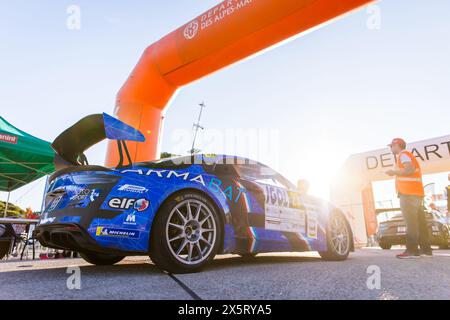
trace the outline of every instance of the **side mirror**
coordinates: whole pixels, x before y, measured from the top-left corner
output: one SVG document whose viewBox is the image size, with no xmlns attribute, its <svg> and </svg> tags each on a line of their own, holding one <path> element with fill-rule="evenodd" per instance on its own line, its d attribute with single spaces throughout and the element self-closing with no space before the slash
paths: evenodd
<svg viewBox="0 0 450 320">
<path fill-rule="evenodd" d="M 310 182 L 307 180 L 306 180 L 300 179 L 302 180 L 298 180 L 297 184 L 297 188 L 298 192 L 302 195 L 306 195 L 308 193 L 310 186 Z"/>
</svg>

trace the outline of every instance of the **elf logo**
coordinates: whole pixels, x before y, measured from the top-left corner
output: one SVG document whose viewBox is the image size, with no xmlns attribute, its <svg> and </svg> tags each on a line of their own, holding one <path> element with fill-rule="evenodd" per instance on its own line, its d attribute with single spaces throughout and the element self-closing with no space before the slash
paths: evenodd
<svg viewBox="0 0 450 320">
<path fill-rule="evenodd" d="M 144 198 L 143 198 L 136 200 L 136 202 L 134 204 L 134 209 L 140 212 L 144 211 L 148 208 L 149 204 L 149 201 Z"/>
<path fill-rule="evenodd" d="M 149 201 L 147 199 L 143 198 L 139 199 L 125 198 L 112 198 L 108 201 L 108 205 L 110 208 L 117 209 L 127 210 L 133 207 L 136 210 L 140 212 L 145 210 L 147 209 L 149 205 Z"/>
</svg>

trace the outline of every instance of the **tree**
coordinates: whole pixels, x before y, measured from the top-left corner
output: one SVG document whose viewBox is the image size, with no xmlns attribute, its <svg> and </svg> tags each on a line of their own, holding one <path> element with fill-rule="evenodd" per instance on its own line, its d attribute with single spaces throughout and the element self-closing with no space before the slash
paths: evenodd
<svg viewBox="0 0 450 320">
<path fill-rule="evenodd" d="M 8 207 L 6 217 L 15 218 L 25 218 L 26 214 L 26 211 L 19 207 L 11 203 L 8 203 Z M 1 201 L 0 202 L 0 216 L 3 217 L 5 209 L 6 203 L 7 202 Z"/>
<path fill-rule="evenodd" d="M 179 155 L 168 153 L 170 152 L 161 152 L 160 158 L 163 159 L 175 157 L 179 156 Z"/>
</svg>

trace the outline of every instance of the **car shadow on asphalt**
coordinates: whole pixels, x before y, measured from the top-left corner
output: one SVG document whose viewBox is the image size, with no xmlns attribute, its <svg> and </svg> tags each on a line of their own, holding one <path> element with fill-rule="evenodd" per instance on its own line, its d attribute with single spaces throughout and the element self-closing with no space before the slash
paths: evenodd
<svg viewBox="0 0 450 320">
<path fill-rule="evenodd" d="M 0 271 L 1 276 L 16 276 L 22 274 L 32 275 L 38 277 L 41 279 L 48 277 L 54 277 L 56 272 L 66 274 L 69 267 L 79 267 L 82 274 L 86 276 L 97 276 L 101 275 L 111 277 L 121 277 L 125 275 L 134 275 L 161 276 L 166 274 L 152 263 L 149 261 L 147 262 L 143 262 L 132 264 L 128 263 L 126 264 L 120 264 L 109 266 L 103 266 L 87 265 L 79 266 L 75 263 L 64 266 L 47 267 L 40 269 L 30 269 L 34 266 L 26 263 L 19 265 L 14 269 L 4 271 Z"/>
<path fill-rule="evenodd" d="M 80 268 L 82 273 L 91 275 L 104 274 L 108 273 L 108 276 L 112 274 L 116 274 L 120 276 L 124 274 L 143 275 L 164 275 L 164 272 L 152 263 L 149 261 L 144 263 L 130 264 L 118 264 L 110 266 L 100 266 L 90 265 L 84 266 Z"/>
<path fill-rule="evenodd" d="M 253 266 L 272 265 L 277 265 L 297 263 L 308 263 L 324 261 L 319 257 L 290 256 L 268 255 L 263 256 L 258 256 L 250 258 L 244 258 L 239 256 L 235 256 L 218 258 L 214 259 L 208 267 L 207 265 L 207 270 L 221 269 L 237 267 Z"/>
<path fill-rule="evenodd" d="M 63 266 L 45 267 L 41 269 L 33 269 L 33 263 L 27 262 L 18 265 L 13 269 L 2 271 L 0 269 L 0 274 L 14 276 L 14 274 L 32 274 L 42 278 L 55 276 L 55 271 L 65 273 L 68 267 L 80 266 L 81 274 L 88 276 L 97 276 L 120 277 L 126 275 L 131 275 L 161 276 L 166 274 L 149 260 L 145 261 L 122 263 L 110 266 L 105 266 L 85 265 L 79 266 L 76 261 L 72 264 L 69 263 Z M 225 256 L 218 256 L 204 269 L 210 271 L 224 269 L 229 269 L 245 267 L 271 265 L 282 265 L 298 263 L 311 263 L 326 262 L 319 257 L 301 256 L 287 256 L 265 254 L 250 258 L 246 258 L 235 255 Z"/>
</svg>

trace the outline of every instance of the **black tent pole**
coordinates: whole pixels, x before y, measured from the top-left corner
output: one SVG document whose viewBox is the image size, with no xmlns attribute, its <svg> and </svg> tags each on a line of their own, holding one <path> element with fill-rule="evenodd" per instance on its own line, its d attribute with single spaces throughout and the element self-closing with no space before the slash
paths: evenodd
<svg viewBox="0 0 450 320">
<path fill-rule="evenodd" d="M 8 191 L 8 194 L 6 203 L 5 207 L 4 216 L 2 217 L 6 218 L 8 207 L 9 202 L 10 198 L 10 193 L 12 192 Z"/>
</svg>

